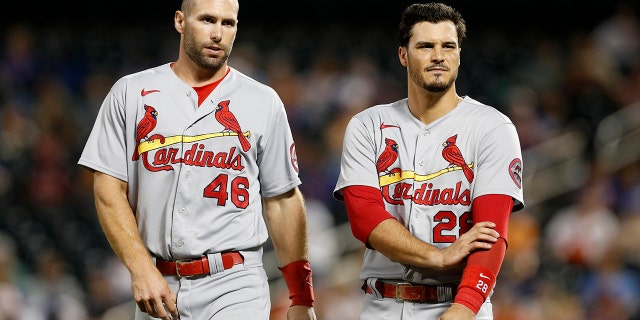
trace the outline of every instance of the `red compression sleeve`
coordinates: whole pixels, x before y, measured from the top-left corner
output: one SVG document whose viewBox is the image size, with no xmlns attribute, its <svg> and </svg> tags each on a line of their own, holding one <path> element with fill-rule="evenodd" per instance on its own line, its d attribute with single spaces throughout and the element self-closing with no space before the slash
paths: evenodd
<svg viewBox="0 0 640 320">
<path fill-rule="evenodd" d="M 369 247 L 367 240 L 373 229 L 381 222 L 390 218 L 394 218 L 385 208 L 380 194 L 380 190 L 372 187 L 364 186 L 348 186 L 342 190 L 345 204 L 352 232 L 355 238 L 361 241 Z"/>
<path fill-rule="evenodd" d="M 496 224 L 495 230 L 501 235 L 498 241 L 488 250 L 477 251 L 469 255 L 468 261 L 461 280 L 454 302 L 462 304 L 473 310 L 476 314 L 495 285 L 495 281 L 501 267 L 507 247 L 507 237 L 508 221 L 513 208 L 514 201 L 510 196 L 493 194 L 479 197 L 474 200 L 472 207 L 472 213 L 474 222 L 491 221 Z"/>
</svg>

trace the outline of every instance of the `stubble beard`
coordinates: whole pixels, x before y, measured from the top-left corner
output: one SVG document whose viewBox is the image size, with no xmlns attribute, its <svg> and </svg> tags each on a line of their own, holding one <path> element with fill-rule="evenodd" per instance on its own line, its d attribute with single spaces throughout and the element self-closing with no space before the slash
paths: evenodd
<svg viewBox="0 0 640 320">
<path fill-rule="evenodd" d="M 429 82 L 425 79 L 428 75 L 427 71 L 419 66 L 413 67 L 409 61 L 409 67 L 408 69 L 410 77 L 415 84 L 429 92 L 434 93 L 439 93 L 444 92 L 453 86 L 456 80 L 458 75 L 457 70 L 453 73 L 451 78 L 446 82 L 442 80 L 443 75 L 437 76 L 433 81 Z"/>
<path fill-rule="evenodd" d="M 202 68 L 214 70 L 219 70 L 224 64 L 228 60 L 230 53 L 230 48 L 227 47 L 220 44 L 217 45 L 224 50 L 224 55 L 218 58 L 213 58 L 209 57 L 202 53 L 207 45 L 199 43 L 194 39 L 190 37 L 185 37 L 184 48 L 185 52 L 190 59 L 195 63 Z"/>
</svg>

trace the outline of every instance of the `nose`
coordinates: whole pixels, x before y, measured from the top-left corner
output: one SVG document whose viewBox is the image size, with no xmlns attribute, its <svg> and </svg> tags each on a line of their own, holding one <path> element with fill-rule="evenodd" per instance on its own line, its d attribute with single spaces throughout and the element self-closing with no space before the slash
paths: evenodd
<svg viewBox="0 0 640 320">
<path fill-rule="evenodd" d="M 219 23 L 215 23 L 217 24 L 213 24 L 211 30 L 210 35 L 211 39 L 215 41 L 216 42 L 220 41 L 222 38 L 222 25 Z"/>
<path fill-rule="evenodd" d="M 437 62 L 441 62 L 444 61 L 444 51 L 442 47 L 440 46 L 434 46 L 433 50 L 432 51 L 432 60 Z"/>
</svg>

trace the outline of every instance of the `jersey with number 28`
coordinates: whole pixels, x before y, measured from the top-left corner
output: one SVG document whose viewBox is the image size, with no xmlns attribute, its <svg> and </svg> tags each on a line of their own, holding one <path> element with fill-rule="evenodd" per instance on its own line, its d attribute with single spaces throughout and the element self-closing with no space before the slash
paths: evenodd
<svg viewBox="0 0 640 320">
<path fill-rule="evenodd" d="M 470 229 L 474 221 L 471 212 L 472 199 L 489 194 L 505 194 L 515 199 L 515 211 L 523 207 L 521 148 L 515 127 L 507 117 L 494 108 L 480 103 L 466 96 L 452 111 L 428 125 L 415 118 L 409 110 L 406 98 L 391 104 L 373 106 L 359 113 L 352 118 L 346 128 L 340 174 L 334 192 L 335 198 L 342 199 L 341 188 L 356 185 L 379 188 L 386 210 L 409 229 L 414 236 L 439 248 L 444 248 L 450 245 L 463 233 Z M 361 275 L 362 279 L 373 277 L 392 279 L 402 279 L 417 283 L 436 284 L 460 281 L 463 267 L 450 269 L 445 272 L 403 265 L 392 261 L 376 250 L 366 249 Z"/>
</svg>

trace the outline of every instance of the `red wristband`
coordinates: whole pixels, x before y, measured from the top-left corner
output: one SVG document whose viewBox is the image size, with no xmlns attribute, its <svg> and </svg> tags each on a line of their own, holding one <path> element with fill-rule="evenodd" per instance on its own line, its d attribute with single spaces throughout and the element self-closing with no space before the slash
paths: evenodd
<svg viewBox="0 0 640 320">
<path fill-rule="evenodd" d="M 292 301 L 292 306 L 294 305 L 313 306 L 314 302 L 312 272 L 309 261 L 299 260 L 298 261 L 292 262 L 279 269 L 281 272 L 289 290 L 290 295 L 289 297 Z"/>
<path fill-rule="evenodd" d="M 475 265 L 473 266 L 469 266 L 464 270 L 464 274 L 458 289 L 458 293 L 454 302 L 461 303 L 469 307 L 477 313 L 482 304 L 493 289 L 497 277 L 490 271 L 484 268 Z M 474 298 L 475 295 L 468 291 L 470 289 L 481 295 L 481 299 Z"/>
<path fill-rule="evenodd" d="M 476 314 L 478 313 L 482 305 L 486 299 L 476 291 L 468 287 L 462 287 L 464 288 L 459 288 L 455 298 L 454 303 L 462 304 L 472 310 Z"/>
</svg>

